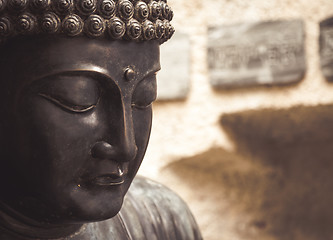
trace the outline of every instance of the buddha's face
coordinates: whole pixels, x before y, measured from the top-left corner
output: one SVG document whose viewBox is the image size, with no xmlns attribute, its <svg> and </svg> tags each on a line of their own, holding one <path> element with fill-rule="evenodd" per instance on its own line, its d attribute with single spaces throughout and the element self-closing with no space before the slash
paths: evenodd
<svg viewBox="0 0 333 240">
<path fill-rule="evenodd" d="M 77 223 L 107 219 L 115 215 L 120 210 L 123 199 L 136 173 L 143 158 L 150 134 L 152 109 L 151 104 L 156 98 L 156 73 L 159 69 L 159 46 L 156 41 L 139 43 L 104 40 L 95 40 L 84 38 L 56 38 L 49 39 L 45 37 L 38 40 L 19 40 L 3 49 L 6 57 L 1 64 L 1 80 L 4 87 L 1 91 L 1 110 L 3 114 L 1 118 L 1 200 L 21 214 L 38 221 L 54 223 Z"/>
</svg>

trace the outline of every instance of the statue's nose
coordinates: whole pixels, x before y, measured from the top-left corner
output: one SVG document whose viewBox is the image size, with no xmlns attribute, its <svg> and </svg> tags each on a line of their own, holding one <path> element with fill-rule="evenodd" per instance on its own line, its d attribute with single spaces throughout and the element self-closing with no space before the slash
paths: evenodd
<svg viewBox="0 0 333 240">
<path fill-rule="evenodd" d="M 130 161 L 134 159 L 137 153 L 137 147 L 136 145 L 130 146 L 113 146 L 110 144 L 104 141 L 100 141 L 100 142 L 95 143 L 93 147 L 92 148 L 91 153 L 94 158 L 101 159 L 108 159 L 120 162 L 126 162 Z"/>
<path fill-rule="evenodd" d="M 132 118 L 131 109 L 129 111 L 125 111 L 123 108 L 123 113 L 117 124 L 109 129 L 109 137 L 105 137 L 110 139 L 112 141 L 100 141 L 95 143 L 91 150 L 92 156 L 99 159 L 108 159 L 116 161 L 127 162 L 132 160 L 136 157 L 138 149 L 136 144 L 135 137 L 133 122 Z"/>
</svg>

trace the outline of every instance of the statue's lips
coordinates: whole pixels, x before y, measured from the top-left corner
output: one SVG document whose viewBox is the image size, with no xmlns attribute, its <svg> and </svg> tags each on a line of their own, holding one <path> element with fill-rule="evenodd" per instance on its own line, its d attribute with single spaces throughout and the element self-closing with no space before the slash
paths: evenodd
<svg viewBox="0 0 333 240">
<path fill-rule="evenodd" d="M 119 185 L 123 183 L 124 183 L 124 177 L 122 174 L 121 176 L 117 174 L 109 174 L 105 175 L 99 176 L 93 179 L 92 183 L 96 185 L 103 186 L 108 186 Z"/>
<path fill-rule="evenodd" d="M 123 183 L 124 183 L 126 174 L 127 174 L 128 170 L 128 166 L 125 166 L 125 164 L 118 164 L 115 168 L 103 169 L 107 171 L 98 171 L 99 173 L 98 175 L 91 179 L 91 183 L 95 185 L 104 186 L 108 186 L 119 185 Z"/>
</svg>

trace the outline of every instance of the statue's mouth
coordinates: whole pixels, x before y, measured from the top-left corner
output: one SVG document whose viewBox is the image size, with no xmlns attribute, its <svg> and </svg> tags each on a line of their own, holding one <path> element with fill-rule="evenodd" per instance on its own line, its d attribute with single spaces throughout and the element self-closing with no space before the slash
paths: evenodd
<svg viewBox="0 0 333 240">
<path fill-rule="evenodd" d="M 105 175 L 99 176 L 93 179 L 93 183 L 96 185 L 103 186 L 108 186 L 119 185 L 123 183 L 124 183 L 124 177 L 116 174 L 109 174 Z"/>
<path fill-rule="evenodd" d="M 110 173 L 100 175 L 96 177 L 92 180 L 93 184 L 101 186 L 108 186 L 119 185 L 123 183 L 124 183 L 124 178 L 125 176 L 123 167 L 125 166 L 119 165 L 118 164 L 117 171 Z"/>
</svg>

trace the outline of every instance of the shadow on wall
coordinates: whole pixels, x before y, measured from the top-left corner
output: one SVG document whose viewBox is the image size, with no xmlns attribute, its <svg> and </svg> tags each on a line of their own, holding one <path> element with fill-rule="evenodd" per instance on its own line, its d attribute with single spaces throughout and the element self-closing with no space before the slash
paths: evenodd
<svg viewBox="0 0 333 240">
<path fill-rule="evenodd" d="M 221 234 L 221 223 L 226 224 L 229 218 L 233 220 L 231 230 L 241 239 L 316 240 L 333 239 L 333 141 L 333 105 L 322 105 L 314 107 L 299 106 L 288 109 L 275 110 L 271 109 L 248 111 L 225 115 L 221 119 L 221 124 L 236 144 L 237 150 L 233 153 L 216 148 L 194 157 L 179 160 L 167 166 L 165 170 L 171 171 L 177 175 L 182 176 L 182 180 L 196 191 L 196 195 L 204 201 L 206 197 L 206 203 L 214 204 L 214 210 L 206 212 L 219 220 L 213 222 Z"/>
</svg>

